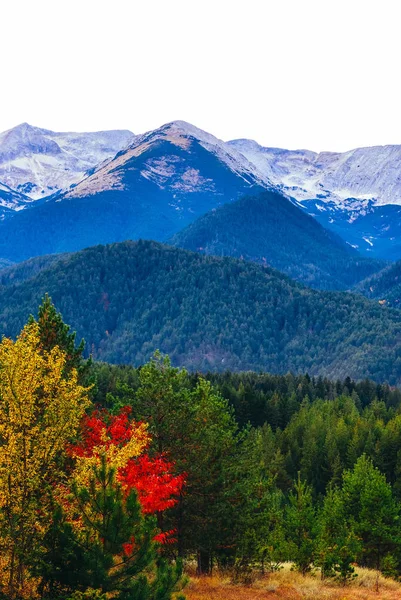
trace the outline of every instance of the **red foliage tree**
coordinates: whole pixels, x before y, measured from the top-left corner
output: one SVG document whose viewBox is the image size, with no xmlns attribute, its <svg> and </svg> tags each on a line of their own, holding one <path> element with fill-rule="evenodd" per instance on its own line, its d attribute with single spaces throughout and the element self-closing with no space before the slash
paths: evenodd
<svg viewBox="0 0 401 600">
<path fill-rule="evenodd" d="M 128 494 L 132 489 L 136 490 L 143 512 L 147 514 L 153 514 L 161 512 L 173 506 L 176 502 L 185 482 L 184 474 L 174 475 L 174 464 L 167 461 L 163 454 L 152 458 L 146 452 L 149 441 L 149 437 L 143 451 L 139 456 L 131 457 L 126 464 L 117 470 L 117 478 L 121 484 L 124 492 Z M 107 453 L 110 448 L 122 448 L 131 441 L 141 428 L 142 424 L 130 420 L 131 408 L 125 407 L 116 415 L 112 415 L 106 410 L 96 411 L 84 417 L 81 426 L 81 438 L 78 443 L 69 447 L 69 454 L 74 457 L 90 458 L 103 452 Z M 159 542 L 164 540 L 162 533 Z"/>
</svg>

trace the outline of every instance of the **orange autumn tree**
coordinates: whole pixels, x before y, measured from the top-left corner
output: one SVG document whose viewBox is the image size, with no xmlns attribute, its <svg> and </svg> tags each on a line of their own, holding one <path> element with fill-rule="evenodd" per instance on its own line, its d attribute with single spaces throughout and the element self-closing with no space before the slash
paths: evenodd
<svg viewBox="0 0 401 600">
<path fill-rule="evenodd" d="M 51 491 L 53 486 L 63 478 L 59 459 L 64 450 L 67 441 L 73 438 L 77 432 L 83 415 L 88 404 L 87 389 L 78 384 L 78 375 L 76 369 L 71 370 L 67 380 L 63 374 L 66 363 L 65 353 L 57 346 L 45 351 L 40 344 L 39 328 L 37 322 L 30 322 L 22 331 L 15 342 L 5 337 L 0 344 L 0 526 L 1 564 L 0 583 L 7 596 L 12 598 L 23 595 L 28 575 L 26 565 L 43 536 L 51 509 Z"/>
</svg>

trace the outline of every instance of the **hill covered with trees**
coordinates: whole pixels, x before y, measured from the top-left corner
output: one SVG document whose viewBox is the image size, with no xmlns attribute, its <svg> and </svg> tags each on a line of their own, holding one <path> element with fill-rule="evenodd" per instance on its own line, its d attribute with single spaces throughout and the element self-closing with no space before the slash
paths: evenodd
<svg viewBox="0 0 401 600">
<path fill-rule="evenodd" d="M 294 279 L 314 288 L 322 289 L 345 290 L 382 268 L 385 263 L 378 260 L 362 257 L 351 247 L 334 234 L 321 226 L 315 219 L 293 204 L 281 194 L 272 191 L 253 196 L 247 196 L 235 202 L 224 205 L 200 217 L 194 222 L 171 238 L 170 243 L 175 246 L 209 255 L 228 256 L 244 259 L 271 266 L 285 273 Z"/>
<path fill-rule="evenodd" d="M 68 257 L 68 254 L 52 254 L 32 258 L 21 263 L 13 264 L 5 264 L 2 267 L 0 262 L 0 286 L 5 286 L 21 282 L 31 278 L 52 264 L 63 258 Z"/>
<path fill-rule="evenodd" d="M 399 308 L 401 305 L 401 261 L 398 261 L 390 265 L 363 281 L 355 287 L 355 291 L 364 295 L 368 298 L 376 300 L 388 306 Z"/>
<path fill-rule="evenodd" d="M 399 578 L 401 567 L 400 391 L 371 382 L 337 381 L 306 376 L 231 373 L 203 375 L 172 366 L 168 356 L 156 354 L 139 368 L 86 361 L 75 336 L 47 296 L 39 309 L 38 318 L 31 317 L 14 341 L 4 336 L 0 344 L 0 423 L 3 442 L 0 448 L 0 587 L 4 599 L 101 600 L 136 598 L 143 600 L 184 600 L 182 566 L 197 564 L 197 574 L 210 574 L 217 565 L 233 583 L 246 582 L 281 569 L 283 562 L 290 562 L 300 578 L 319 569 L 325 588 L 350 585 L 359 575 L 356 565 L 376 570 L 376 592 L 382 584 L 378 574 Z M 261 400 L 267 404 L 252 427 L 242 410 L 260 406 Z M 272 597 L 293 597 L 291 584 Z"/>
<path fill-rule="evenodd" d="M 170 355 L 174 364 L 204 371 L 242 370 L 253 369 L 281 373 L 292 371 L 335 377 L 351 376 L 356 378 L 371 377 L 376 381 L 401 382 L 401 330 L 400 313 L 357 296 L 340 292 L 324 292 L 311 290 L 295 283 L 274 269 L 236 259 L 205 256 L 152 242 L 138 241 L 95 247 L 64 257 L 36 273 L 30 273 L 24 281 L 13 283 L 10 274 L 0 289 L 0 329 L 3 334 L 15 336 L 31 313 L 35 311 L 45 293 L 49 293 L 66 321 L 71 323 L 79 338 L 84 337 L 94 358 L 116 363 L 143 364 L 157 348 Z"/>
</svg>

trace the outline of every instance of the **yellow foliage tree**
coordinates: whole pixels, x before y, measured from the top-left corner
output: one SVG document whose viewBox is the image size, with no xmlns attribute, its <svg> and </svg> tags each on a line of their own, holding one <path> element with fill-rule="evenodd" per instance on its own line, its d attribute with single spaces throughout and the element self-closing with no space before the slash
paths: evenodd
<svg viewBox="0 0 401 600">
<path fill-rule="evenodd" d="M 5 337 L 0 344 L 0 539 L 2 559 L 2 575 L 0 581 L 5 592 L 11 598 L 24 594 L 26 579 L 26 563 L 31 553 L 44 531 L 46 522 L 51 510 L 51 492 L 54 485 L 60 482 L 62 475 L 60 459 L 67 441 L 72 439 L 77 431 L 84 412 L 89 403 L 87 389 L 79 385 L 77 371 L 73 368 L 67 379 L 63 374 L 67 356 L 56 346 L 50 351 L 41 350 L 38 324 L 34 322 L 27 324 L 15 342 Z"/>
<path fill-rule="evenodd" d="M 101 443 L 91 449 L 90 455 L 86 456 L 82 456 L 72 453 L 76 461 L 74 472 L 74 480 L 77 485 L 88 485 L 90 479 L 93 473 L 94 468 L 99 468 L 102 463 L 102 457 L 104 456 L 108 466 L 117 471 L 125 468 L 131 459 L 140 456 L 150 441 L 150 436 L 148 432 L 148 425 L 144 423 L 135 423 L 130 425 L 130 429 L 131 437 L 120 445 L 112 443 L 111 435 L 105 430 L 101 434 Z"/>
</svg>

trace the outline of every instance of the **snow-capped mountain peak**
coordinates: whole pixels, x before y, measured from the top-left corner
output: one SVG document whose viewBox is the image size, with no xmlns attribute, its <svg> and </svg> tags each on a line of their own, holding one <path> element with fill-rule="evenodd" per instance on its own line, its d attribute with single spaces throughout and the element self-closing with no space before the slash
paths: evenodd
<svg viewBox="0 0 401 600">
<path fill-rule="evenodd" d="M 321 199 L 322 202 L 332 202 L 339 208 L 353 211 L 354 207 L 350 199 L 356 200 L 357 204 L 370 202 L 374 205 L 401 204 L 401 146 L 394 145 L 359 148 L 342 153 L 330 152 L 317 153 L 307 150 L 291 150 L 263 147 L 252 140 L 241 139 L 228 142 L 229 146 L 240 152 L 260 170 L 268 176 L 275 185 L 288 192 L 292 197 L 301 202 L 309 200 Z"/>
<path fill-rule="evenodd" d="M 235 148 L 231 148 L 228 144 L 209 133 L 185 121 L 177 120 L 166 124 L 157 130 L 144 134 L 149 137 L 149 134 L 164 135 L 168 137 L 184 139 L 194 139 L 203 147 L 214 154 L 233 171 L 238 174 L 245 173 L 250 175 L 262 185 L 267 186 L 271 185 L 269 178 L 261 171 L 245 156 Z"/>
<path fill-rule="evenodd" d="M 130 170 L 139 170 L 141 177 L 156 184 L 160 189 L 172 188 L 176 193 L 210 191 L 215 187 L 212 178 L 201 175 L 205 169 L 201 158 L 197 156 L 197 149 L 201 148 L 216 159 L 220 165 L 229 170 L 231 174 L 242 179 L 246 186 L 270 187 L 270 182 L 245 156 L 214 136 L 184 121 L 173 121 L 155 129 L 134 137 L 132 143 L 109 161 L 105 162 L 65 195 L 69 198 L 91 195 L 111 189 L 125 190 L 124 173 Z"/>
<path fill-rule="evenodd" d="M 52 194 L 66 188 L 82 179 L 87 171 L 106 159 L 112 157 L 122 148 L 128 145 L 134 137 L 130 131 L 110 131 L 86 133 L 58 133 L 23 123 L 0 134 L 0 180 L 11 188 L 26 195 L 33 200 Z"/>
</svg>

